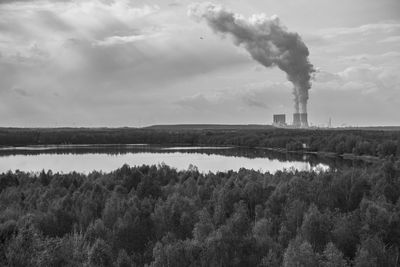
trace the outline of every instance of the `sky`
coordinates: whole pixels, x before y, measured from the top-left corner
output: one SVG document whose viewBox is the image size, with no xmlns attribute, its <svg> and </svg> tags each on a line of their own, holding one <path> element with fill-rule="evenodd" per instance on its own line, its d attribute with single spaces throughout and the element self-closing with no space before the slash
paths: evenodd
<svg viewBox="0 0 400 267">
<path fill-rule="evenodd" d="M 215 33 L 205 22 L 197 21 L 188 15 L 188 10 L 194 1 L 178 0 L 118 0 L 0 0 L 0 126 L 27 127 L 60 127 L 64 126 L 117 127 L 123 126 L 138 127 L 156 124 L 197 123 L 255 124 L 271 124 L 273 114 L 285 113 L 290 123 L 293 111 L 292 85 L 279 68 L 266 68 L 255 61 L 243 47 L 235 45 L 232 38 Z M 245 17 L 263 13 L 268 17 L 277 16 L 288 31 L 298 33 L 309 49 L 309 59 L 316 70 L 309 93 L 308 112 L 309 121 L 312 125 L 325 126 L 331 117 L 333 126 L 365 126 L 400 125 L 400 0 L 394 0 L 222 0 L 212 2 Z"/>
</svg>

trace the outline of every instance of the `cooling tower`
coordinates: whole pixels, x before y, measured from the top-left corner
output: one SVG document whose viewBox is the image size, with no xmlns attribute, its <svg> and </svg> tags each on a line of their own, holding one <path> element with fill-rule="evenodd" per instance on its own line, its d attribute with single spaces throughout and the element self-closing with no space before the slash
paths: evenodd
<svg viewBox="0 0 400 267">
<path fill-rule="evenodd" d="M 293 116 L 293 126 L 296 127 L 300 127 L 301 125 L 301 117 L 300 115 L 302 114 L 298 113 L 294 113 Z"/>
<path fill-rule="evenodd" d="M 308 118 L 307 113 L 300 113 L 301 128 L 302 127 L 308 127 Z"/>
<path fill-rule="evenodd" d="M 278 126 L 285 126 L 286 124 L 286 115 L 284 114 L 274 114 L 273 117 L 273 125 Z"/>
</svg>

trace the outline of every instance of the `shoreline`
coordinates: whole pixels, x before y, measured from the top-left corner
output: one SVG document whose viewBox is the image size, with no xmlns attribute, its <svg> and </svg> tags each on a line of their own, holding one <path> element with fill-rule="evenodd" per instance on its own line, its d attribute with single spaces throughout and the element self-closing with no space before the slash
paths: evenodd
<svg viewBox="0 0 400 267">
<path fill-rule="evenodd" d="M 78 147 L 82 148 L 94 146 L 102 147 L 113 146 L 165 146 L 178 147 L 182 146 L 191 147 L 206 147 L 210 148 L 213 147 L 221 149 L 222 148 L 234 148 L 255 149 L 259 149 L 277 152 L 281 153 L 304 154 L 308 154 L 315 155 L 321 157 L 336 158 L 340 158 L 348 160 L 360 160 L 373 163 L 382 160 L 382 158 L 376 156 L 366 155 L 356 155 L 352 153 L 347 153 L 339 154 L 335 152 L 319 151 L 295 150 L 288 150 L 285 148 L 261 147 L 261 146 L 252 147 L 248 146 L 232 145 L 214 145 L 198 143 L 198 144 L 183 143 L 151 144 L 104 144 L 100 143 L 98 144 L 41 144 L 22 146 L 0 146 L 0 151 L 18 151 L 31 150 L 28 148 L 38 148 L 38 150 L 48 150 L 47 146 L 55 148 L 53 149 L 67 148 Z"/>
<path fill-rule="evenodd" d="M 339 154 L 335 152 L 317 151 L 311 151 L 297 150 L 299 151 L 288 150 L 284 148 L 278 148 L 258 147 L 253 147 L 257 149 L 262 149 L 283 153 L 287 153 L 306 154 L 310 154 L 324 157 L 335 158 L 340 158 L 350 160 L 360 160 L 373 163 L 381 161 L 383 159 L 376 156 L 366 155 L 356 155 L 352 153 L 349 153 Z M 236 146 L 239 147 L 243 147 L 241 146 Z M 251 147 L 246 147 L 249 148 Z"/>
</svg>

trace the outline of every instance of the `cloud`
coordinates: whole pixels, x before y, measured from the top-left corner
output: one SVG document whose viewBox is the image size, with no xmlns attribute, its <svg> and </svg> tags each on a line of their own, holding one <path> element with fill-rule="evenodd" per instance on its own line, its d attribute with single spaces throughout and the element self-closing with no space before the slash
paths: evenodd
<svg viewBox="0 0 400 267">
<path fill-rule="evenodd" d="M 27 97 L 31 95 L 25 90 L 21 88 L 15 87 L 11 89 L 13 90 L 12 91 L 18 95 L 20 96 Z"/>
<path fill-rule="evenodd" d="M 383 23 L 368 24 L 357 27 L 352 27 L 332 28 L 324 29 L 319 32 L 323 37 L 328 38 L 334 38 L 338 36 L 349 35 L 351 36 L 360 35 L 366 36 L 374 34 L 382 34 L 391 35 L 400 32 L 400 23 L 398 22 L 386 23 L 388 22 L 381 22 Z"/>
<path fill-rule="evenodd" d="M 336 73 L 332 73 L 325 71 L 319 71 L 316 75 L 314 85 L 318 90 L 331 90 L 339 92 L 345 90 L 352 90 L 357 91 L 361 94 L 369 94 L 374 92 L 380 95 L 390 94 L 392 92 L 400 90 L 400 79 L 397 74 L 400 68 L 390 68 L 378 67 L 367 64 L 360 64 L 358 65 L 354 65 Z"/>
<path fill-rule="evenodd" d="M 79 75 L 78 71 L 85 71 L 89 79 L 92 73 L 97 78 L 111 78 L 110 74 L 126 69 L 124 80 L 130 80 L 135 77 L 128 73 L 135 72 L 144 79 L 149 75 L 143 73 L 153 69 L 162 80 L 169 77 L 183 76 L 200 71 L 214 70 L 219 65 L 225 65 L 244 60 L 245 56 L 231 55 L 234 49 L 221 51 L 222 45 L 211 50 L 210 43 L 200 45 L 198 51 L 191 51 L 192 43 L 171 36 L 177 34 L 176 29 L 183 31 L 175 25 L 170 25 L 165 21 L 161 24 L 157 16 L 149 17 L 159 12 L 160 8 L 155 5 L 134 6 L 131 1 L 104 1 L 90 0 L 88 1 L 55 2 L 39 1 L 34 6 L 27 2 L 9 6 L 0 10 L 0 27 L 7 27 L 0 38 L 0 49 L 3 55 L 3 61 L 12 61 L 17 65 L 22 62 L 41 62 L 53 71 L 58 70 L 57 75 L 68 75 L 72 72 Z M 208 54 L 216 59 L 212 61 L 206 60 Z M 182 35 L 183 39 L 191 39 L 190 35 Z M 113 46 L 125 46 L 116 50 Z M 19 72 L 24 69 L 14 69 Z M 27 20 L 31 23 L 22 23 Z M 193 64 L 194 59 L 197 63 Z"/>
<path fill-rule="evenodd" d="M 103 40 L 95 42 L 95 45 L 104 46 L 119 45 L 123 44 L 127 44 L 135 42 L 144 40 L 148 38 L 148 36 L 142 35 L 132 35 L 130 36 L 112 36 L 108 37 Z"/>
<path fill-rule="evenodd" d="M 249 63 L 251 59 L 235 48 L 208 35 L 206 41 L 200 40 L 198 26 L 186 18 L 186 9 L 170 8 L 162 9 L 155 5 L 142 4 L 130 1 L 107 1 L 88 0 L 63 2 L 43 1 L 11 3 L 0 6 L 0 52 L 0 71 L 2 75 L 0 82 L 0 119 L 4 125 L 23 125 L 28 121 L 34 124 L 51 125 L 57 120 L 62 121 L 68 126 L 76 122 L 93 125 L 106 120 L 111 125 L 122 125 L 138 123 L 148 123 L 152 118 L 161 117 L 158 113 L 172 114 L 173 110 L 169 105 L 178 98 L 176 84 L 183 83 L 216 72 Z M 15 110 L 17 105 L 24 105 L 26 109 Z M 194 92 L 193 86 L 186 85 L 188 91 Z M 13 114 L 9 119 L 5 114 Z M 6 88 L 17 88 L 12 91 Z"/>
<path fill-rule="evenodd" d="M 209 107 L 213 105 L 218 105 L 220 100 L 216 99 L 212 100 L 208 98 L 202 94 L 199 93 L 194 95 L 190 96 L 183 97 L 177 101 L 176 102 L 178 105 L 192 109 L 196 109 L 199 110 L 203 109 L 205 110 Z"/>
<path fill-rule="evenodd" d="M 263 100 L 258 98 L 257 95 L 258 94 L 249 94 L 243 96 L 243 100 L 246 105 L 250 107 L 256 107 L 264 109 L 268 109 L 269 107 L 268 101 L 263 101 Z"/>
<path fill-rule="evenodd" d="M 43 3 L 43 0 L 0 0 L 0 5 L 3 4 L 13 4 L 21 2 L 21 3 L 32 2 L 38 2 L 42 1 Z M 55 2 L 63 2 L 72 1 L 74 0 L 52 0 Z"/>
<path fill-rule="evenodd" d="M 255 64 L 247 54 L 231 44 L 230 40 L 222 40 L 205 25 L 195 23 L 186 17 L 187 0 L 170 1 L 90 0 L 48 0 L 4 1 L 0 2 L 0 120 L 3 126 L 53 126 L 57 122 L 61 125 L 104 125 L 113 126 L 130 125 L 135 126 L 156 123 L 212 122 L 233 123 L 269 123 L 272 112 L 289 112 L 293 111 L 291 92 L 293 86 L 284 83 L 285 78 L 283 73 L 265 68 L 255 68 Z M 311 106 L 310 116 L 326 116 L 325 106 L 342 105 L 345 111 L 361 108 L 365 113 L 375 102 L 379 103 L 383 114 L 396 114 L 400 100 L 399 80 L 400 66 L 400 52 L 395 37 L 400 35 L 394 22 L 379 23 L 375 26 L 342 28 L 336 36 L 334 31 L 317 30 L 320 25 L 332 25 L 332 22 L 319 24 L 303 37 L 310 50 L 310 56 L 314 64 L 322 69 L 311 89 Z M 272 9 L 239 1 L 228 5 L 246 15 L 262 10 L 270 13 Z M 294 23 L 298 18 L 279 13 L 290 26 L 303 33 L 308 30 Z M 318 113 L 312 110 L 319 105 Z M 392 115 L 392 121 L 398 118 Z"/>
<path fill-rule="evenodd" d="M 385 64 L 389 62 L 394 62 L 398 63 L 400 59 L 400 52 L 395 51 L 391 51 L 386 53 L 380 54 L 356 54 L 348 56 L 341 56 L 336 60 L 349 64 L 353 64 L 362 62 L 366 63 L 367 62 L 372 62 L 381 64 Z"/>
<path fill-rule="evenodd" d="M 183 6 L 183 3 L 180 1 L 174 1 L 170 3 L 167 5 L 170 7 L 179 7 Z"/>
<path fill-rule="evenodd" d="M 311 55 L 316 53 L 333 56 L 339 56 L 364 53 L 372 54 L 397 49 L 396 42 L 400 34 L 400 21 L 394 21 L 390 23 L 386 22 L 372 24 L 368 24 L 357 27 L 327 28 L 316 31 L 305 35 L 306 42 L 310 45 Z"/>
<path fill-rule="evenodd" d="M 189 96 L 183 97 L 174 103 L 186 109 L 204 110 L 205 111 L 216 110 L 225 108 L 239 110 L 251 110 L 256 111 L 260 109 L 270 109 L 272 105 L 276 107 L 276 103 L 283 103 L 282 98 L 288 98 L 286 94 L 281 92 L 285 92 L 289 93 L 292 85 L 288 82 L 278 83 L 265 82 L 261 83 L 255 83 L 247 84 L 234 88 L 215 90 L 210 94 L 199 93 Z M 291 101 L 286 101 L 292 105 Z"/>
<path fill-rule="evenodd" d="M 399 43 L 400 41 L 400 35 L 396 36 L 391 36 L 384 39 L 379 42 L 383 43 L 388 43 L 392 42 Z"/>
</svg>

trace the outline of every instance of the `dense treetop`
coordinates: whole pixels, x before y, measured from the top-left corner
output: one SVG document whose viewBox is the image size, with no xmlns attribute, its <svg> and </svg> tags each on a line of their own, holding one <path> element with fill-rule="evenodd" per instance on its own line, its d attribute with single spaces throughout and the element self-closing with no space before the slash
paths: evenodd
<svg viewBox="0 0 400 267">
<path fill-rule="evenodd" d="M 279 171 L 273 174 L 242 169 L 238 172 L 210 173 L 199 173 L 194 166 L 185 171 L 178 171 L 167 166 L 152 166 L 130 167 L 126 165 L 111 173 L 93 172 L 87 175 L 76 173 L 63 174 L 47 172 L 38 173 L 10 172 L 0 175 L 0 265 L 7 266 L 277 266 L 394 266 L 399 263 L 400 229 L 400 161 L 390 158 L 371 167 L 342 169 L 318 172 Z"/>
</svg>

